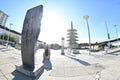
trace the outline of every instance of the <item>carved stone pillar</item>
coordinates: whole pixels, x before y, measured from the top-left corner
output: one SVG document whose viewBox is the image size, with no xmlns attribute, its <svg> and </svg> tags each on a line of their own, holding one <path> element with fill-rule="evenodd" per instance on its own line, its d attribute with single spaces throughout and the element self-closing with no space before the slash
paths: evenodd
<svg viewBox="0 0 120 80">
<path fill-rule="evenodd" d="M 37 70 L 35 66 L 35 46 L 40 32 L 41 22 L 43 11 L 43 5 L 39 5 L 39 6 L 29 9 L 26 14 L 23 26 L 22 33 L 21 43 L 21 47 L 22 61 L 23 65 L 20 67 L 18 68 L 17 66 L 17 70 L 29 76 L 35 76 L 36 74 L 35 75 L 35 70 Z"/>
</svg>

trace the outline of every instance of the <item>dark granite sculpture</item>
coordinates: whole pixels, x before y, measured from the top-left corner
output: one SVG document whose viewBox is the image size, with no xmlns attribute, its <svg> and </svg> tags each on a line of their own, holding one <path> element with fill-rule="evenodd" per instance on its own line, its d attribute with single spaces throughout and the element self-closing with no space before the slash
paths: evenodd
<svg viewBox="0 0 120 80">
<path fill-rule="evenodd" d="M 41 22 L 43 11 L 43 5 L 40 5 L 38 6 L 28 10 L 24 21 L 22 33 L 21 46 L 22 62 L 24 64 L 20 65 L 16 65 L 16 70 L 22 73 L 31 77 L 36 77 L 38 74 L 42 74 L 44 70 L 44 68 L 43 64 L 40 64 L 40 63 L 36 65 L 35 62 L 36 58 L 35 60 L 35 46 L 40 32 Z"/>
<path fill-rule="evenodd" d="M 23 66 L 29 68 L 27 69 L 33 70 L 35 66 L 34 67 L 35 61 L 34 57 L 35 53 L 35 46 L 40 32 L 41 22 L 43 11 L 43 6 L 41 5 L 39 6 L 38 6 L 28 10 L 24 21 L 22 33 L 21 45 L 21 49 L 22 57 Z"/>
</svg>

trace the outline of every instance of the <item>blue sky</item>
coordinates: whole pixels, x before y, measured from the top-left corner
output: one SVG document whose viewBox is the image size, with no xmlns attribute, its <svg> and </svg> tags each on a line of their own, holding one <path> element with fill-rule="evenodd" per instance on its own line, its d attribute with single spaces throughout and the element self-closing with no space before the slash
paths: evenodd
<svg viewBox="0 0 120 80">
<path fill-rule="evenodd" d="M 60 43 L 61 41 L 61 37 L 65 37 L 66 40 L 67 29 L 71 28 L 70 27 L 70 22 L 73 21 L 73 24 L 74 28 L 78 30 L 78 38 L 79 42 L 88 42 L 88 35 L 86 23 L 85 19 L 82 17 L 85 15 L 89 15 L 89 20 L 88 18 L 91 35 L 91 41 L 94 42 L 98 41 L 107 40 L 107 34 L 105 24 L 104 22 L 106 19 L 110 35 L 111 39 L 112 38 L 116 37 L 116 35 L 114 26 L 116 23 L 117 27 L 118 34 L 120 34 L 120 0 L 1 0 L 0 3 L 0 9 L 9 15 L 9 17 L 7 21 L 6 26 L 9 27 L 9 23 L 13 23 L 12 29 L 17 31 L 21 33 L 25 16 L 27 10 L 33 7 L 37 6 L 41 4 L 44 5 L 44 9 L 43 16 L 42 20 L 41 31 L 39 39 L 48 43 Z"/>
</svg>

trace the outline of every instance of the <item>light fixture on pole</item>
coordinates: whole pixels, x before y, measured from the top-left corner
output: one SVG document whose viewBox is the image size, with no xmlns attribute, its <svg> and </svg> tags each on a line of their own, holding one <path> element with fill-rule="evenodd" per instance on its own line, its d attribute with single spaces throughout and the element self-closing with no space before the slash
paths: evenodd
<svg viewBox="0 0 120 80">
<path fill-rule="evenodd" d="M 90 32 L 88 20 L 89 16 L 87 15 L 85 15 L 84 18 L 86 21 L 88 30 L 89 40 L 89 56 L 91 53 L 91 45 Z"/>
<path fill-rule="evenodd" d="M 14 24 L 11 23 L 9 24 L 10 26 L 7 39 L 7 45 L 6 45 L 8 49 L 9 40 L 10 36 L 10 32 L 11 26 Z"/>
<path fill-rule="evenodd" d="M 119 47 L 118 36 L 117 25 L 115 24 L 114 26 L 116 31 L 117 41 L 117 47 Z"/>
</svg>

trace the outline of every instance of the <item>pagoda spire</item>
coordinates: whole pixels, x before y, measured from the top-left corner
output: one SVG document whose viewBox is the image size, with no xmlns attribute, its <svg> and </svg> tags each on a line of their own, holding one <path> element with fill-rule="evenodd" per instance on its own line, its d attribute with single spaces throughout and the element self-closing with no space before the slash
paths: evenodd
<svg viewBox="0 0 120 80">
<path fill-rule="evenodd" d="M 73 29 L 73 22 L 71 20 L 71 29 Z"/>
</svg>

